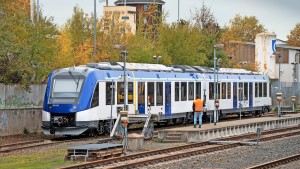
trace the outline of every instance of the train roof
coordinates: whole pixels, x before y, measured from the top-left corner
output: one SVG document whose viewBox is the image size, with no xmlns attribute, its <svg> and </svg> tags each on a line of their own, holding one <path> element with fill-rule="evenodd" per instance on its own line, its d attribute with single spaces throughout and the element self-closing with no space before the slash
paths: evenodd
<svg viewBox="0 0 300 169">
<path fill-rule="evenodd" d="M 171 65 L 167 66 L 162 64 L 158 64 L 140 63 L 131 63 L 127 62 L 126 65 L 126 69 L 132 71 L 139 71 L 152 72 L 150 71 L 159 72 L 178 72 L 201 73 L 205 74 L 207 73 L 209 74 L 214 73 L 213 68 L 209 68 L 204 66 L 198 66 L 178 65 Z M 85 66 L 92 68 L 103 70 L 124 70 L 124 62 L 100 62 L 98 63 L 89 63 Z M 252 74 L 261 75 L 256 72 L 249 71 L 244 69 L 226 68 L 220 68 L 218 71 L 219 74 L 241 74 L 250 75 Z"/>
</svg>

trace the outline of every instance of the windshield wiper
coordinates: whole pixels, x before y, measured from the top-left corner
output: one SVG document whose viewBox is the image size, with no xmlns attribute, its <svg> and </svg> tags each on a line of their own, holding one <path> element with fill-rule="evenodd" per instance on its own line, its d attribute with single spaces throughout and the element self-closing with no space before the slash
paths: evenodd
<svg viewBox="0 0 300 169">
<path fill-rule="evenodd" d="M 70 69 L 72 68 L 70 66 L 69 73 L 76 84 L 76 91 L 77 91 L 79 84 L 80 77 L 79 79 L 79 76 L 77 82 L 76 79 Z"/>
</svg>

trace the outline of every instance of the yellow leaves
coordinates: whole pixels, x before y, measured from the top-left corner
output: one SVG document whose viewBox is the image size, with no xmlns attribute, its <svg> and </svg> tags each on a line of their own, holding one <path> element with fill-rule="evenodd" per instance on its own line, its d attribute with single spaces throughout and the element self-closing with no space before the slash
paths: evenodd
<svg viewBox="0 0 300 169">
<path fill-rule="evenodd" d="M 292 46 L 296 46 L 300 47 L 300 23 L 297 23 L 294 29 L 292 31 L 291 29 L 290 35 L 287 36 L 288 40 L 288 45 Z"/>
<path fill-rule="evenodd" d="M 75 53 L 74 54 L 75 58 L 74 61 L 75 65 L 80 65 L 88 63 L 90 61 L 89 57 L 90 58 L 93 52 L 93 48 L 92 41 L 90 39 L 86 39 L 83 44 L 81 44 L 75 49 Z"/>
<path fill-rule="evenodd" d="M 70 35 L 68 31 L 65 28 L 61 30 L 60 34 L 57 38 L 57 42 L 60 48 L 59 52 L 58 53 L 58 57 L 57 57 L 55 62 L 53 63 L 55 64 L 54 67 L 57 68 L 61 68 L 61 67 L 74 65 L 72 53 L 72 43 L 70 39 Z"/>
<path fill-rule="evenodd" d="M 235 49 L 240 45 L 241 45 L 246 42 L 254 42 L 256 34 L 263 32 L 267 31 L 266 30 L 263 25 L 259 22 L 255 16 L 247 16 L 243 17 L 238 14 L 230 21 L 230 25 L 229 26 L 224 28 L 224 32 L 221 36 L 220 41 L 224 46 L 224 52 L 229 56 L 233 58 L 232 64 L 234 65 L 239 63 L 234 63 L 239 60 L 237 59 L 235 55 Z"/>
</svg>

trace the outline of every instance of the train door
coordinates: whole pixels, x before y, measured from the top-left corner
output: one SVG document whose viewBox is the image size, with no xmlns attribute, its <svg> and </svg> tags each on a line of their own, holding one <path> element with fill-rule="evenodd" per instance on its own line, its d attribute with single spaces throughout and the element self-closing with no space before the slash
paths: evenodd
<svg viewBox="0 0 300 169">
<path fill-rule="evenodd" d="M 233 109 L 237 109 L 237 82 L 233 82 Z"/>
<path fill-rule="evenodd" d="M 138 82 L 138 108 L 139 114 L 145 114 L 145 82 Z"/>
<path fill-rule="evenodd" d="M 251 82 L 249 82 L 249 107 L 252 108 L 253 108 L 253 83 Z"/>
<path fill-rule="evenodd" d="M 171 116 L 171 82 L 166 82 L 165 85 L 165 116 Z"/>
</svg>

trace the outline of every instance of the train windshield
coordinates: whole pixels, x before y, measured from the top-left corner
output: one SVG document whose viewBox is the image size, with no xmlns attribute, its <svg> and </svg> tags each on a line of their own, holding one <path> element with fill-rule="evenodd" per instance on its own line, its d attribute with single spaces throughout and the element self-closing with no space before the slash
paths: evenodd
<svg viewBox="0 0 300 169">
<path fill-rule="evenodd" d="M 52 88 L 51 94 L 50 103 L 64 103 L 68 104 L 75 103 L 77 102 L 80 95 L 81 89 L 83 85 L 84 79 L 84 77 L 80 76 L 71 76 L 73 77 L 67 76 L 69 77 L 58 77 L 53 79 Z"/>
</svg>

